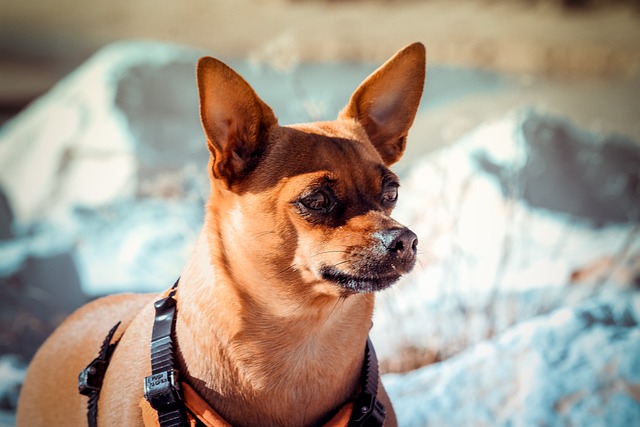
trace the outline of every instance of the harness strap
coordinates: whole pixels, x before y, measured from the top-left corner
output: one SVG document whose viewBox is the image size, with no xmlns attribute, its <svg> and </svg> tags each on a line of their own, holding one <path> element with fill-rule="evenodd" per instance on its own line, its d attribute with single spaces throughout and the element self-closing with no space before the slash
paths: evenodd
<svg viewBox="0 0 640 427">
<path fill-rule="evenodd" d="M 199 395 L 197 391 L 190 387 L 188 383 L 183 382 L 182 387 L 188 423 L 186 425 L 190 427 L 233 427 L 228 423 Z M 353 402 L 348 402 L 328 421 L 321 426 L 324 427 L 347 427 L 351 415 L 353 411 Z M 148 401 L 142 398 L 139 403 L 142 415 L 144 427 L 160 427 L 157 412 L 150 406 Z"/>
<path fill-rule="evenodd" d="M 157 412 L 160 427 L 180 427 L 186 425 L 183 401 L 183 395 L 178 376 L 178 372 L 175 368 L 173 336 L 176 310 L 176 302 L 174 298 L 179 280 L 173 285 L 169 294 L 154 303 L 156 311 L 151 340 L 151 360 L 152 374 L 144 379 L 144 397 Z"/>
<path fill-rule="evenodd" d="M 97 422 L 98 400 L 104 377 L 109 363 L 113 353 L 120 339 L 111 344 L 111 341 L 120 323 L 119 321 L 108 333 L 101 347 L 98 357 L 93 360 L 87 367 L 80 372 L 78 379 L 78 393 L 88 396 L 87 418 L 89 427 L 97 427 Z"/>
<path fill-rule="evenodd" d="M 376 427 L 383 426 L 386 416 L 386 411 L 383 404 L 377 398 L 379 377 L 377 357 L 372 342 L 368 336 L 366 344 L 365 353 L 361 376 L 362 380 L 360 392 L 355 398 L 353 410 L 348 425 L 350 427 L 360 426 L 365 427 Z"/>
</svg>

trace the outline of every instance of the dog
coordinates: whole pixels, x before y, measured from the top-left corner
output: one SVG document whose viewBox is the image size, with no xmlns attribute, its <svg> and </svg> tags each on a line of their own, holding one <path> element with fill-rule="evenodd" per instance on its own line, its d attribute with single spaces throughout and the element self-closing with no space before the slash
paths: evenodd
<svg viewBox="0 0 640 427">
<path fill-rule="evenodd" d="M 374 293 L 392 285 L 416 264 L 417 235 L 390 217 L 398 196 L 399 178 L 388 168 L 400 159 L 423 92 L 426 62 L 425 47 L 417 42 L 402 49 L 361 83 L 335 121 L 280 126 L 271 108 L 261 100 L 248 83 L 224 63 L 208 56 L 197 61 L 197 76 L 201 121 L 210 154 L 208 168 L 211 190 L 201 234 L 173 292 L 176 304 L 174 327 L 176 367 L 180 377 L 228 426 L 292 426 L 319 425 L 335 416 L 360 391 L 366 345 L 374 307 Z M 119 339 L 103 378 L 97 405 L 98 426 L 144 426 L 145 377 L 151 374 L 150 349 L 157 294 L 123 294 L 101 298 L 78 309 L 44 343 L 30 364 L 19 400 L 17 419 L 18 426 L 87 426 L 87 398 L 77 392 L 78 374 L 95 358 L 113 324 L 121 322 L 112 340 Z M 391 402 L 378 380 L 377 399 L 386 409 L 385 426 L 397 425 Z"/>
</svg>

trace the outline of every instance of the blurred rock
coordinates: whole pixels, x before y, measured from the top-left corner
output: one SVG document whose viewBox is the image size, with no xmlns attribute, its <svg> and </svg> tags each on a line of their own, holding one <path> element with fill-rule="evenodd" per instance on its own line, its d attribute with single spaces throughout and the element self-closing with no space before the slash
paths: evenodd
<svg viewBox="0 0 640 427">
<path fill-rule="evenodd" d="M 471 345 L 499 334 L 514 324 L 587 297 L 601 288 L 637 288 L 638 272 L 637 264 L 640 254 L 640 222 L 634 221 L 595 223 L 593 219 L 578 217 L 560 209 L 573 199 L 588 198 L 605 186 L 587 177 L 587 172 L 574 165 L 564 165 L 561 154 L 532 147 L 525 143 L 526 128 L 561 123 L 562 128 L 572 126 L 561 119 L 525 111 L 512 114 L 496 122 L 484 124 L 450 146 L 424 157 L 411 168 L 403 179 L 398 203 L 394 215 L 401 223 L 409 225 L 418 236 L 420 242 L 417 267 L 396 286 L 380 294 L 377 300 L 372 337 L 378 345 L 377 351 L 383 367 L 390 370 L 402 370 L 448 358 Z M 605 170 L 613 176 L 629 176 L 631 171 L 624 166 L 635 158 L 630 154 L 619 157 L 620 151 L 602 148 L 594 134 L 572 142 L 570 158 L 581 159 L 580 150 L 598 154 L 599 176 L 605 181 Z M 528 186 L 545 191 L 557 201 L 556 210 L 533 206 L 520 197 Z M 640 199 L 625 190 L 617 193 L 620 201 L 614 209 L 619 217 L 633 218 L 633 209 Z M 533 179 L 534 162 L 540 165 L 542 157 L 549 171 Z M 537 179 L 545 183 L 535 188 Z M 574 134 L 589 134 L 573 129 Z"/>
<path fill-rule="evenodd" d="M 640 220 L 640 145 L 629 139 L 618 135 L 602 137 L 578 129 L 566 120 L 532 113 L 527 115 L 521 125 L 522 146 L 518 148 L 526 154 L 526 163 L 516 170 L 492 163 L 485 158 L 479 157 L 485 169 L 499 177 L 505 196 L 521 198 L 533 207 L 564 213 L 593 221 L 598 226 L 608 223 L 636 222 Z"/>
<path fill-rule="evenodd" d="M 82 291 L 79 278 L 71 254 L 65 252 L 38 257 L 26 257 L 17 270 L 8 276 L 0 277 L 0 287 L 2 294 L 0 301 L 0 334 L 3 338 L 0 342 L 0 354 L 11 353 L 20 355 L 26 360 L 30 360 L 40 344 L 60 323 L 64 318 L 81 305 L 88 301 Z"/>
<path fill-rule="evenodd" d="M 0 356 L 0 426 L 15 426 L 15 411 L 17 407 L 18 393 L 26 372 L 26 365 L 19 357 L 10 354 Z"/>
<path fill-rule="evenodd" d="M 13 216 L 10 208 L 9 203 L 4 193 L 0 187 L 0 241 L 8 239 L 13 237 L 13 233 L 11 229 L 13 220 Z"/>
<path fill-rule="evenodd" d="M 192 73 L 186 75 L 185 70 L 192 69 L 199 54 L 193 50 L 152 43 L 121 43 L 104 48 L 14 119 L 6 124 L 0 132 L 0 184 L 14 213 L 17 225 L 25 227 L 42 220 L 66 221 L 72 209 L 78 206 L 100 207 L 114 200 L 132 198 L 138 187 L 136 173 L 148 163 L 157 162 L 145 144 L 164 132 L 166 138 L 152 142 L 160 144 L 160 153 L 167 151 L 169 136 L 174 148 L 165 154 L 170 158 L 178 151 L 187 156 L 193 151 L 188 145 L 196 143 L 198 129 L 195 81 Z M 159 85 L 153 97 L 149 85 L 140 85 L 140 78 L 151 81 Z M 190 101 L 192 105 L 188 119 L 180 113 Z M 147 138 L 143 138 L 138 130 L 141 125 L 148 126 Z"/>
<path fill-rule="evenodd" d="M 587 172 L 576 166 L 566 165 L 552 153 L 539 154 L 525 142 L 525 130 L 535 123 L 566 123 L 557 118 L 545 117 L 529 112 L 511 114 L 499 121 L 486 124 L 468 134 L 457 143 L 425 157 L 415 164 L 404 179 L 395 215 L 402 223 L 410 225 L 420 239 L 420 265 L 405 282 L 425 284 L 429 286 L 416 285 L 415 294 L 438 299 L 447 294 L 467 294 L 475 298 L 489 296 L 497 290 L 509 291 L 569 284 L 573 273 L 603 257 L 613 257 L 617 264 L 627 262 L 640 252 L 640 228 L 634 212 L 640 205 L 640 197 L 633 197 L 633 173 L 628 166 L 635 161 L 633 149 L 621 157 L 618 150 L 598 149 L 598 158 L 603 170 L 598 172 L 603 183 L 605 171 L 625 182 L 617 194 L 619 201 L 614 209 L 618 213 L 599 216 L 612 220 L 596 224 L 592 219 L 574 216 L 564 211 L 564 200 L 586 198 L 607 186 L 586 176 Z M 559 203 L 555 210 L 524 204 L 521 195 L 530 187 L 542 190 Z M 543 176 L 533 179 L 533 163 L 542 164 L 541 156 L 548 170 Z M 577 142 L 572 147 L 574 159 L 581 158 L 581 149 Z M 594 152 L 587 141 L 581 140 L 589 153 Z M 623 222 L 613 221 L 624 216 L 627 220 Z M 552 178 L 562 176 L 559 183 Z"/>
<path fill-rule="evenodd" d="M 484 426 L 570 425 L 623 427 L 640 424 L 640 294 L 628 292 L 599 297 L 577 307 L 560 309 L 551 314 L 520 324 L 495 340 L 483 343 L 450 360 L 402 375 L 392 374 L 384 376 L 383 381 L 392 400 L 401 426 Z"/>
<path fill-rule="evenodd" d="M 65 266 L 47 265 L 51 269 L 71 267 L 78 281 L 78 269 L 84 292 L 93 296 L 119 291 L 146 290 L 146 286 L 167 287 L 179 274 L 182 266 L 166 260 L 183 263 L 189 251 L 178 242 L 190 245 L 191 235 L 201 226 L 203 201 L 207 191 L 206 164 L 208 156 L 200 126 L 195 78 L 195 64 L 201 53 L 193 49 L 157 43 L 132 42 L 110 45 L 99 52 L 0 130 L 0 239 L 13 238 L 0 245 L 0 276 L 12 280 L 18 272 L 30 271 L 34 259 L 55 259 L 61 253 L 69 253 Z M 26 286 L 40 287 L 39 277 L 23 277 Z M 172 200 L 181 200 L 182 210 L 170 206 Z M 51 275 L 43 278 L 53 284 L 61 279 Z M 198 216 L 184 213 L 198 211 Z"/>
</svg>

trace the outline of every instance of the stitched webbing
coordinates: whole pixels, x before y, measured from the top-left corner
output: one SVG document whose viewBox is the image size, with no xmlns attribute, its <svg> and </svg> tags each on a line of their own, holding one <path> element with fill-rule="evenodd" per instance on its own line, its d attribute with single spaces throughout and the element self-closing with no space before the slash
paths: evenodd
<svg viewBox="0 0 640 427">
<path fill-rule="evenodd" d="M 81 371 L 78 378 L 78 393 L 88 396 L 87 419 L 89 427 L 97 427 L 97 422 L 98 400 L 105 373 L 111 358 L 119 340 L 113 343 L 111 341 L 120 323 L 119 321 L 108 333 L 101 347 L 98 357 L 93 360 L 86 368 Z"/>
<path fill-rule="evenodd" d="M 186 425 L 182 393 L 178 376 L 178 372 L 175 368 L 173 335 L 176 310 L 176 301 L 174 297 L 178 283 L 177 280 L 168 296 L 155 302 L 154 306 L 156 311 L 151 340 L 151 360 L 152 374 L 145 378 L 145 398 L 157 412 L 160 426 L 165 427 L 181 427 Z"/>
<path fill-rule="evenodd" d="M 379 376 L 378 369 L 378 361 L 371 339 L 367 338 L 361 378 L 362 378 L 361 389 L 355 400 L 352 414 L 349 423 L 349 427 L 359 426 L 366 427 L 378 427 L 383 426 L 386 416 L 386 411 L 382 403 L 378 401 L 377 397 Z"/>
</svg>

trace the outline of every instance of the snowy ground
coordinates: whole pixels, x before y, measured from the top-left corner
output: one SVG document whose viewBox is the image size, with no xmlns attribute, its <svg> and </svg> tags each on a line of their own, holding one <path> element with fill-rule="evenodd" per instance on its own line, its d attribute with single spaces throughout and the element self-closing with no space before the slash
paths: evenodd
<svg viewBox="0 0 640 427">
<path fill-rule="evenodd" d="M 419 234 L 421 264 L 395 288 L 379 296 L 372 334 L 384 371 L 405 373 L 384 377 L 400 412 L 401 425 L 443 425 L 439 417 L 465 399 L 471 402 L 458 418 L 445 419 L 453 425 L 529 425 L 537 420 L 551 425 L 581 422 L 595 412 L 593 425 L 628 425 L 627 421 L 640 421 L 638 328 L 640 312 L 637 290 L 640 273 L 640 151 L 636 143 L 622 136 L 589 133 L 561 118 L 530 110 L 518 110 L 470 130 L 442 149 L 426 154 L 413 146 L 430 145 L 423 124 L 429 115 L 469 94 L 507 92 L 515 83 L 499 74 L 437 67 L 430 68 L 427 83 L 428 98 L 418 115 L 407 156 L 397 168 L 403 180 L 396 217 Z M 198 120 L 192 67 L 201 52 L 175 46 L 125 43 L 108 47 L 0 131 L 0 283 L 2 295 L 1 354 L 19 353 L 24 361 L 64 315 L 90 297 L 126 290 L 159 290 L 171 285 L 180 271 L 202 221 L 202 205 L 206 197 L 205 151 Z M 237 61 L 231 65 L 246 77 L 285 123 L 332 118 L 373 65 L 270 65 Z M 5 355 L 0 362 L 0 408 L 11 410 L 23 370 L 19 360 Z M 524 402 L 549 393 L 554 390 L 538 413 L 523 411 Z M 592 355 L 594 349 L 607 347 L 621 355 L 615 368 L 607 369 L 607 354 Z M 543 357 L 552 348 L 570 355 L 567 363 L 546 363 Z M 574 388 L 562 369 L 579 379 Z M 604 387 L 600 373 L 604 373 L 610 387 Z M 465 394 L 455 394 L 454 387 L 465 388 Z M 520 401 L 508 400 L 514 392 Z"/>
</svg>

